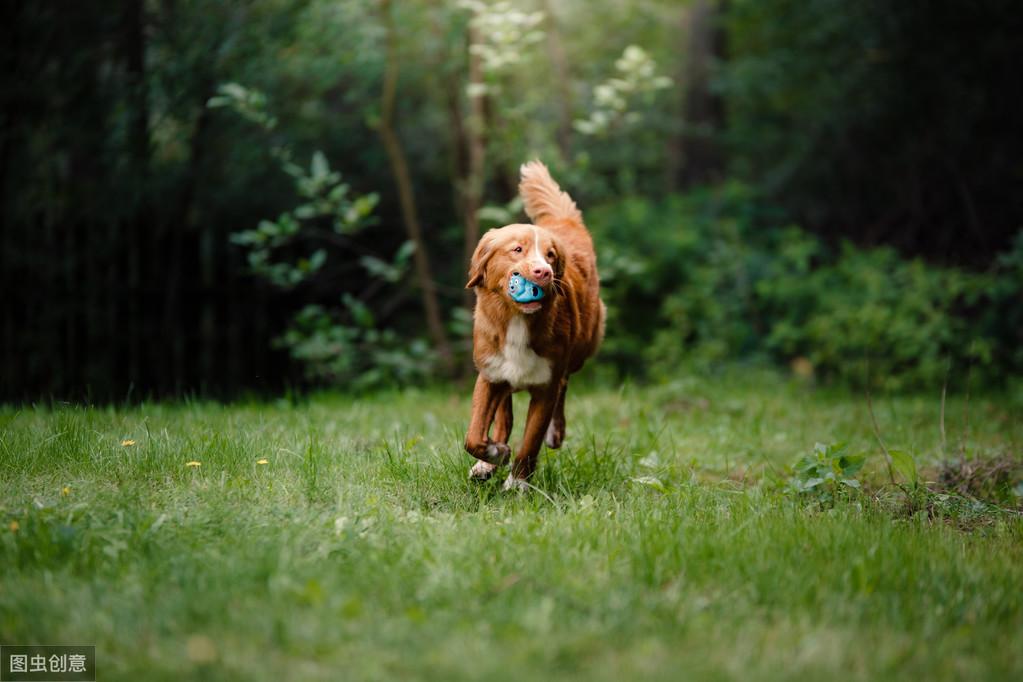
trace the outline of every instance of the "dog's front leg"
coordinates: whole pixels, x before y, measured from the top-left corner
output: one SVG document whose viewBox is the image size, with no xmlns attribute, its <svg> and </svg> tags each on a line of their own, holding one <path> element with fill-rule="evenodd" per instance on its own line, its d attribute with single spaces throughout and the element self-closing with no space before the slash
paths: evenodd
<svg viewBox="0 0 1023 682">
<path fill-rule="evenodd" d="M 513 427 L 513 408 L 512 393 L 509 391 L 499 406 L 496 413 L 493 428 L 493 442 L 509 444 L 511 432 Z"/>
<path fill-rule="evenodd" d="M 531 399 L 527 415 L 523 439 L 512 466 L 512 470 L 504 485 L 504 489 L 526 489 L 526 481 L 533 473 L 536 467 L 537 456 L 547 428 L 555 409 L 561 383 L 560 378 L 556 378 L 547 385 L 530 390 Z"/>
<path fill-rule="evenodd" d="M 480 375 L 477 379 L 473 394 L 471 418 L 465 441 L 465 448 L 468 453 L 480 460 L 492 465 L 502 465 L 508 462 L 510 455 L 510 447 L 505 443 L 491 442 L 488 434 L 498 408 L 510 394 L 511 388 L 507 383 L 493 384 Z"/>
<path fill-rule="evenodd" d="M 512 394 L 510 390 L 499 404 L 494 418 L 492 442 L 495 446 L 501 444 L 508 445 L 513 423 L 513 415 Z M 479 460 L 470 468 L 469 475 L 471 479 L 479 481 L 488 480 L 498 468 L 498 465 Z"/>
</svg>

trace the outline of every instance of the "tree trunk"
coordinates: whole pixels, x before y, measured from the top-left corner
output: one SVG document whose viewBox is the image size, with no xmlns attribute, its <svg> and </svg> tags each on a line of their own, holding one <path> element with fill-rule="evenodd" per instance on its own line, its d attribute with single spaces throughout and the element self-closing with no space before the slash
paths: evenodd
<svg viewBox="0 0 1023 682">
<path fill-rule="evenodd" d="M 471 46 L 480 42 L 480 35 L 474 23 L 471 19 L 468 26 L 469 48 L 469 79 L 468 88 L 470 109 L 466 128 L 468 149 L 468 172 L 464 184 L 464 263 L 469 263 L 480 237 L 478 213 L 482 201 L 485 167 L 485 143 L 484 80 L 481 58 L 472 52 Z M 465 304 L 471 309 L 474 300 L 472 291 L 466 291 Z"/>
<path fill-rule="evenodd" d="M 572 92 L 568 66 L 557 20 L 553 12 L 553 3 L 549 0 L 543 0 L 541 5 L 546 17 L 546 40 L 548 56 L 551 62 L 555 79 L 555 84 L 559 118 L 556 139 L 562 159 L 567 162 L 570 158 L 572 139 L 572 126 L 574 111 Z"/>
<path fill-rule="evenodd" d="M 453 367 L 453 358 L 445 331 L 438 301 L 435 282 L 424 242 L 407 162 L 401 143 L 393 127 L 394 110 L 398 73 L 397 44 L 389 0 L 383 0 L 381 8 L 386 35 L 386 61 L 381 102 L 381 114 L 377 128 L 386 152 L 398 190 L 400 206 L 407 237 L 415 246 L 413 257 L 415 270 L 429 334 L 445 370 L 450 373 Z"/>
<path fill-rule="evenodd" d="M 688 54 L 689 46 L 684 37 L 688 35 L 692 5 L 687 4 L 677 9 L 675 20 L 676 46 L 674 52 L 675 60 L 672 75 L 675 85 L 672 92 L 670 117 L 672 121 L 665 149 L 664 190 L 667 194 L 676 191 L 679 187 L 684 160 L 683 155 L 685 124 L 684 116 L 686 100 L 686 80 L 689 58 Z"/>
<path fill-rule="evenodd" d="M 688 25 L 687 58 L 681 87 L 684 95 L 682 144 L 681 148 L 682 164 L 681 180 L 684 187 L 717 180 L 723 170 L 724 158 L 715 138 L 724 121 L 724 105 L 721 97 L 710 89 L 712 62 L 724 54 L 724 33 L 719 24 L 722 3 L 715 0 L 695 0 L 689 8 Z"/>
</svg>

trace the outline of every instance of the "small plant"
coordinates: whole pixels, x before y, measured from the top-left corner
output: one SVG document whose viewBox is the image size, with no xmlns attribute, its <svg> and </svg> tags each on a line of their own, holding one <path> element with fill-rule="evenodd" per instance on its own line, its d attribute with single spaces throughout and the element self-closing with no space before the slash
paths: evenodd
<svg viewBox="0 0 1023 682">
<path fill-rule="evenodd" d="M 421 382 L 432 373 L 436 358 L 424 340 L 404 338 L 371 313 L 380 297 L 405 279 L 416 246 L 412 241 L 404 242 L 391 257 L 377 255 L 354 237 L 378 222 L 374 213 L 379 197 L 376 193 L 357 194 L 319 149 L 313 153 L 308 168 L 296 163 L 290 144 L 278 142 L 269 149 L 282 171 L 291 178 L 300 203 L 274 220 L 262 220 L 255 228 L 233 233 L 231 241 L 245 250 L 252 272 L 285 292 L 303 288 L 302 293 L 310 302 L 295 312 L 286 331 L 273 342 L 302 365 L 307 379 L 316 383 L 339 383 L 355 389 Z M 269 136 L 276 130 L 277 120 L 268 110 L 264 94 L 233 82 L 220 86 L 217 96 L 210 99 L 207 106 L 227 108 L 262 128 Z M 357 261 L 365 271 L 359 290 L 331 299 L 321 295 L 327 281 L 333 289 L 354 252 L 362 252 Z"/>
<path fill-rule="evenodd" d="M 255 273 L 283 289 L 293 288 L 317 273 L 327 261 L 327 246 L 351 247 L 345 238 L 373 224 L 376 220 L 372 214 L 378 200 L 377 194 L 351 195 L 349 185 L 343 181 L 339 172 L 332 170 L 322 152 L 315 151 L 308 170 L 290 161 L 282 163 L 282 169 L 293 178 L 296 191 L 305 202 L 290 211 L 282 213 L 275 221 L 262 220 L 256 228 L 232 234 L 232 242 L 248 250 L 248 263 Z M 407 244 L 399 252 L 393 265 L 372 256 L 363 256 L 360 261 L 371 276 L 380 276 L 383 271 L 388 273 L 387 282 L 400 280 L 403 266 L 411 252 L 411 244 Z M 317 247 L 310 253 L 306 253 L 305 245 Z"/>
<path fill-rule="evenodd" d="M 795 465 L 794 474 L 789 480 L 789 489 L 796 493 L 814 497 L 823 502 L 832 504 L 845 489 L 858 489 L 862 486 L 855 476 L 866 462 L 866 454 L 848 454 L 846 443 L 823 444 L 816 442 L 813 454 L 805 456 Z"/>
</svg>

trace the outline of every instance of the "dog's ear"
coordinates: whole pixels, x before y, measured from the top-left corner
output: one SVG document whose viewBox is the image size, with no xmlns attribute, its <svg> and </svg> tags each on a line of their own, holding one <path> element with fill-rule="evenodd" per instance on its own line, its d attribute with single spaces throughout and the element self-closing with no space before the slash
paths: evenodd
<svg viewBox="0 0 1023 682">
<path fill-rule="evenodd" d="M 482 285 L 485 279 L 486 267 L 492 255 L 493 237 L 489 231 L 480 240 L 471 259 L 468 275 L 468 280 L 465 286 L 466 290 Z"/>
</svg>

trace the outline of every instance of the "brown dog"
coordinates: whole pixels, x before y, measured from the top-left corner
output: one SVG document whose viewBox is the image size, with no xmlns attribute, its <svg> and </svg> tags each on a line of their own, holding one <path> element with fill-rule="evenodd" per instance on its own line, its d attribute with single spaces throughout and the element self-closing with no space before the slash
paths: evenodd
<svg viewBox="0 0 1023 682">
<path fill-rule="evenodd" d="M 597 350 L 604 334 L 605 308 L 599 297 L 599 284 L 593 243 L 574 202 L 552 179 L 545 165 L 536 160 L 522 166 L 519 190 L 532 225 L 515 224 L 488 231 L 481 239 L 471 261 L 467 288 L 475 288 L 477 299 L 474 318 L 474 361 L 479 373 L 473 394 L 471 419 L 464 448 L 479 461 L 470 470 L 471 478 L 488 479 L 497 467 L 510 461 L 509 435 L 512 429 L 512 392 L 526 389 L 531 395 L 523 438 L 504 489 L 526 489 L 526 481 L 534 471 L 542 439 L 551 448 L 559 448 L 565 435 L 564 404 L 568 380 Z M 517 273 L 544 289 L 542 300 L 518 304 L 509 294 L 509 279 Z M 488 435 L 495 420 L 493 439 Z"/>
</svg>

